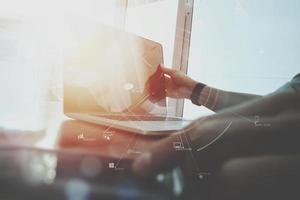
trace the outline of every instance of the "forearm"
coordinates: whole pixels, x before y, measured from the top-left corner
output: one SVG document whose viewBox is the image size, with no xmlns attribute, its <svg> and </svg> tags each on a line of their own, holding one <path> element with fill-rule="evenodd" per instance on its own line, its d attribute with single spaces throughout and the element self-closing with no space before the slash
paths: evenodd
<svg viewBox="0 0 300 200">
<path fill-rule="evenodd" d="M 300 96 L 294 92 L 276 92 L 260 98 L 254 99 L 250 101 L 225 109 L 219 112 L 217 116 L 221 118 L 224 117 L 236 116 L 241 118 L 248 119 L 253 121 L 255 116 L 263 116 L 265 117 L 270 116 L 274 116 L 280 113 L 289 112 L 300 112 Z"/>
<path fill-rule="evenodd" d="M 191 128 L 197 128 L 193 131 L 196 133 L 198 132 L 198 127 L 200 132 L 204 132 L 202 129 L 208 126 L 211 129 L 215 128 L 220 122 L 228 123 L 230 121 L 236 121 L 240 120 L 240 122 L 246 122 L 250 123 L 255 124 L 255 116 L 258 116 L 266 118 L 273 118 L 279 115 L 283 115 L 286 113 L 291 114 L 300 113 L 300 96 L 295 92 L 280 92 L 276 93 L 273 93 L 269 95 L 241 104 L 225 109 L 218 113 L 214 115 L 208 116 L 195 121 L 188 128 L 192 130 Z"/>
<path fill-rule="evenodd" d="M 212 110 L 216 112 L 226 108 L 240 104 L 254 99 L 262 96 L 249 94 L 244 93 L 240 93 L 230 92 L 218 89 L 208 86 L 206 86 L 202 91 L 200 95 L 198 100 L 199 104 L 204 106 L 211 110 Z"/>
<path fill-rule="evenodd" d="M 219 161 L 230 157 L 239 156 L 243 154 L 260 153 L 269 151 L 271 153 L 277 151 L 283 152 L 290 150 L 300 150 L 299 142 L 300 118 L 300 97 L 292 94 L 281 93 L 279 94 L 274 94 L 240 105 L 224 110 L 217 114 L 208 117 L 202 118 L 192 124 L 187 130 L 190 139 L 194 145 L 193 149 L 200 150 L 195 153 L 203 158 L 202 152 L 209 157 L 207 159 L 213 158 Z M 259 115 L 259 121 L 255 122 L 255 115 Z M 209 143 L 214 142 L 210 145 L 205 147 Z M 205 152 L 210 152 L 208 156 Z M 206 150 L 202 151 L 204 146 Z M 218 139 L 214 141 L 217 137 Z M 278 147 L 281 143 L 282 145 Z"/>
<path fill-rule="evenodd" d="M 216 101 L 217 102 L 215 107 L 214 110 L 215 111 L 219 111 L 223 109 L 224 109 L 244 103 L 248 101 L 262 97 L 262 96 L 252 94 L 242 93 L 231 92 L 220 90 L 219 91 L 219 96 Z"/>
</svg>

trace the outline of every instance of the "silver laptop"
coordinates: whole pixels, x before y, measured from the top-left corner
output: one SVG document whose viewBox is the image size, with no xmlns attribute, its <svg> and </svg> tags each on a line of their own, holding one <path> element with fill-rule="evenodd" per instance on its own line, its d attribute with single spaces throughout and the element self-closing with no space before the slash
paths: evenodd
<svg viewBox="0 0 300 200">
<path fill-rule="evenodd" d="M 167 110 L 165 90 L 165 78 L 159 64 L 163 62 L 163 54 L 162 45 L 156 42 L 131 34 L 105 26 L 99 26 L 95 32 L 84 39 L 80 39 L 65 60 L 64 65 L 64 112 L 68 117 L 106 126 L 131 132 L 149 135 L 154 135 L 167 134 L 182 129 L 191 122 L 181 118 L 171 117 L 167 115 Z"/>
</svg>

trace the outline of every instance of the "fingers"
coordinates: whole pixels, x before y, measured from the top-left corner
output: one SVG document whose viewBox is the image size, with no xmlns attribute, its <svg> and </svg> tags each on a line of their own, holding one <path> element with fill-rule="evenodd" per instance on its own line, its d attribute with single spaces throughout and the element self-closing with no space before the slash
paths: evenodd
<svg viewBox="0 0 300 200">
<path fill-rule="evenodd" d="M 165 139 L 164 139 L 156 144 L 146 153 L 137 158 L 134 162 L 133 167 L 133 172 L 138 175 L 142 177 L 146 177 L 154 175 L 160 172 L 164 171 L 173 167 L 181 160 L 183 156 L 182 151 L 176 151 L 173 147 L 173 143 L 177 138 L 173 136 L 172 136 Z"/>
<path fill-rule="evenodd" d="M 172 68 L 168 68 L 161 64 L 160 65 L 160 66 L 163 72 L 164 73 L 170 76 L 176 72 L 177 72 L 177 70 Z"/>
<path fill-rule="evenodd" d="M 170 77 L 166 75 L 165 76 L 165 89 L 166 95 L 167 97 L 176 98 L 177 91 L 176 87 L 177 88 L 174 84 L 174 83 Z"/>
<path fill-rule="evenodd" d="M 173 87 L 173 83 L 170 77 L 166 76 L 165 77 L 165 85 L 166 89 L 169 89 Z"/>
</svg>

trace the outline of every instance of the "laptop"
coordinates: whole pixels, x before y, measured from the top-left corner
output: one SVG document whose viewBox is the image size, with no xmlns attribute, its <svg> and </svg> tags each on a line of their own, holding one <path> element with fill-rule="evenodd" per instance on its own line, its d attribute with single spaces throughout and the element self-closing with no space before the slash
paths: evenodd
<svg viewBox="0 0 300 200">
<path fill-rule="evenodd" d="M 71 118 L 136 133 L 147 135 L 155 135 L 168 134 L 182 129 L 191 122 L 181 118 L 168 116 L 167 109 L 165 87 L 165 77 L 159 64 L 163 62 L 163 52 L 162 45 L 156 42 L 106 26 L 99 26 L 96 31 L 85 37 L 78 40 L 71 53 L 65 58 L 64 65 L 64 111 L 65 115 Z"/>
</svg>

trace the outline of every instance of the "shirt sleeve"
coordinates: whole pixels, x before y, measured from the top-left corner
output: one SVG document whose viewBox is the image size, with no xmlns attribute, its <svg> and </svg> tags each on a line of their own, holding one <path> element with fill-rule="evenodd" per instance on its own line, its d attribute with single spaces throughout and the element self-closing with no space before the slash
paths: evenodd
<svg viewBox="0 0 300 200">
<path fill-rule="evenodd" d="M 282 91 L 289 92 L 295 92 L 299 94 L 300 96 L 300 73 L 295 76 L 294 76 L 292 80 L 288 82 L 278 89 L 277 88 L 276 92 L 284 92 Z"/>
<path fill-rule="evenodd" d="M 292 88 L 298 92 L 299 94 L 300 92 L 300 73 L 298 74 L 292 79 L 290 83 Z"/>
</svg>

